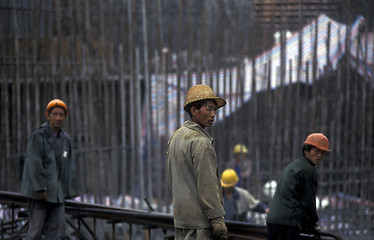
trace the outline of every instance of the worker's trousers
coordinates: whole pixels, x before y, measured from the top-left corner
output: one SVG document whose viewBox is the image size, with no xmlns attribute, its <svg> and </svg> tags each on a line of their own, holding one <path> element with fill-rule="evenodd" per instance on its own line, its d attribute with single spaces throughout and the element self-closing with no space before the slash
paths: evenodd
<svg viewBox="0 0 374 240">
<path fill-rule="evenodd" d="M 210 228 L 204 229 L 189 229 L 175 228 L 175 234 L 174 239 L 177 240 L 211 240 L 212 238 L 211 234 L 212 230 Z"/>
<path fill-rule="evenodd" d="M 267 230 L 268 240 L 299 240 L 300 238 L 300 231 L 299 231 L 298 227 L 282 225 L 278 224 L 271 223 L 267 223 Z"/>
<path fill-rule="evenodd" d="M 63 203 L 52 203 L 44 201 L 39 200 L 29 199 L 28 203 L 29 209 L 29 224 L 27 236 L 27 240 L 40 240 L 42 235 L 44 234 L 44 240 L 59 240 L 64 238 L 65 234 L 65 227 L 66 223 L 65 212 L 65 208 Z"/>
</svg>

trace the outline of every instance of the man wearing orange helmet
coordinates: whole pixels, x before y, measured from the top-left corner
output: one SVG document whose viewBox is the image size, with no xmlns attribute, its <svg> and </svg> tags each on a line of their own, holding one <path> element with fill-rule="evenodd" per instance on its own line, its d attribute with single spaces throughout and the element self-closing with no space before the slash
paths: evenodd
<svg viewBox="0 0 374 240">
<path fill-rule="evenodd" d="M 227 230 L 224 220 L 225 211 L 223 206 L 222 191 L 219 175 L 216 154 L 213 144 L 213 139 L 205 129 L 211 126 L 215 120 L 216 110 L 224 106 L 227 102 L 222 98 L 216 97 L 212 89 L 208 86 L 200 84 L 190 88 L 187 93 L 184 109 L 189 115 L 190 119 L 186 121 L 182 127 L 178 129 L 168 141 L 167 162 L 169 183 L 173 200 L 173 209 L 175 232 L 175 240 L 227 240 Z"/>
<path fill-rule="evenodd" d="M 54 99 L 47 105 L 45 113 L 48 122 L 41 125 L 29 138 L 26 150 L 25 161 L 21 185 L 21 193 L 28 197 L 29 225 L 27 239 L 41 239 L 44 233 L 44 239 L 64 239 L 65 231 L 65 211 L 64 202 L 66 198 L 71 198 L 79 195 L 79 190 L 76 175 L 75 164 L 70 143 L 71 139 L 61 128 L 68 114 L 68 109 L 65 103 L 58 99 Z"/>
<path fill-rule="evenodd" d="M 280 179 L 267 216 L 267 224 L 268 240 L 295 240 L 300 239 L 300 232 L 302 232 L 318 234 L 319 228 L 317 224 L 319 218 L 317 214 L 316 205 L 317 173 L 315 166 L 321 163 L 326 151 L 331 151 L 329 148 L 329 142 L 326 136 L 321 133 L 313 133 L 308 136 L 304 142 L 302 149 L 302 156 L 289 164 L 284 171 Z"/>
</svg>

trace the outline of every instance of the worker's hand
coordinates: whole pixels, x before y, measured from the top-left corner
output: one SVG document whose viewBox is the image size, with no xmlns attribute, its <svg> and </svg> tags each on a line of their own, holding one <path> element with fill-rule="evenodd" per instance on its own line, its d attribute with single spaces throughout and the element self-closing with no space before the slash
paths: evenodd
<svg viewBox="0 0 374 240">
<path fill-rule="evenodd" d="M 40 199 L 40 200 L 44 200 L 44 202 L 47 198 L 47 191 L 43 190 L 42 191 L 38 191 L 37 194 Z"/>
<path fill-rule="evenodd" d="M 228 239 L 227 234 L 227 228 L 224 222 L 224 218 L 222 217 L 217 217 L 219 218 L 211 219 L 212 231 L 213 239 L 220 240 L 226 240 Z"/>
<path fill-rule="evenodd" d="M 320 236 L 320 232 L 322 231 L 321 227 L 318 225 L 316 225 L 314 229 L 314 232 L 315 236 Z"/>
<path fill-rule="evenodd" d="M 321 227 L 316 224 L 314 225 L 312 225 L 308 227 L 305 227 L 302 232 L 309 234 L 315 235 L 316 237 L 320 236 L 321 228 Z"/>
</svg>

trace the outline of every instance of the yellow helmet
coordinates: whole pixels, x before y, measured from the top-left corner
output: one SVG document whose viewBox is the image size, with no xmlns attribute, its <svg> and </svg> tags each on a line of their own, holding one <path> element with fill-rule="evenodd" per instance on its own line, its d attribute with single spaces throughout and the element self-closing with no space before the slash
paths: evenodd
<svg viewBox="0 0 374 240">
<path fill-rule="evenodd" d="M 222 174 L 221 179 L 221 183 L 222 187 L 232 187 L 236 185 L 238 183 L 239 179 L 238 175 L 237 174 L 234 169 L 226 169 Z"/>
<path fill-rule="evenodd" d="M 248 153 L 248 150 L 246 146 L 242 144 L 238 144 L 234 146 L 234 151 L 233 149 L 234 154 L 243 153 Z"/>
</svg>

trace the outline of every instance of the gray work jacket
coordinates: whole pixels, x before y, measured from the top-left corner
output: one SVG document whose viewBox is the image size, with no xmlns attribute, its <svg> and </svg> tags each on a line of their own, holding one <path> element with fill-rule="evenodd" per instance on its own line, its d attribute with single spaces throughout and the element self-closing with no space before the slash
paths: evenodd
<svg viewBox="0 0 374 240">
<path fill-rule="evenodd" d="M 211 228 L 209 220 L 215 218 L 225 215 L 223 204 L 219 173 L 217 163 L 216 153 L 213 147 L 213 138 L 200 126 L 191 120 L 187 120 L 182 127 L 178 129 L 168 141 L 167 161 L 168 167 L 168 178 L 173 200 L 174 225 L 178 228 L 196 229 L 203 228 Z"/>
<path fill-rule="evenodd" d="M 21 185 L 21 194 L 33 199 L 40 200 L 36 191 L 47 190 L 47 201 L 55 203 L 63 203 L 65 199 L 77 196 L 80 194 L 76 174 L 76 169 L 75 162 L 72 155 L 72 151 L 70 143 L 70 137 L 65 133 L 61 131 L 62 143 L 61 159 L 57 158 L 52 146 L 53 136 L 48 124 L 43 124 L 40 128 L 33 133 L 29 139 L 27 146 L 23 173 Z"/>
</svg>

